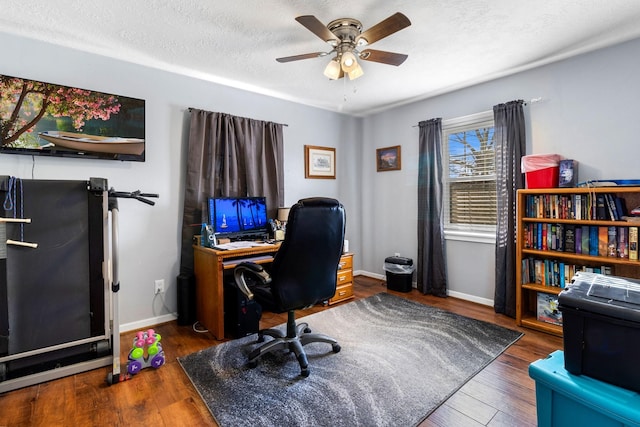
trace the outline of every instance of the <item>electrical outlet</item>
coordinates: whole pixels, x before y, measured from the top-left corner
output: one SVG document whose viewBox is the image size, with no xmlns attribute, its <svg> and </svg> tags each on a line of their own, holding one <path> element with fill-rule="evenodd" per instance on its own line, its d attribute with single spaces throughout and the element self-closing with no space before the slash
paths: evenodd
<svg viewBox="0 0 640 427">
<path fill-rule="evenodd" d="M 163 293 L 165 290 L 165 284 L 164 279 L 157 279 L 159 280 L 155 280 L 155 294 Z"/>
</svg>

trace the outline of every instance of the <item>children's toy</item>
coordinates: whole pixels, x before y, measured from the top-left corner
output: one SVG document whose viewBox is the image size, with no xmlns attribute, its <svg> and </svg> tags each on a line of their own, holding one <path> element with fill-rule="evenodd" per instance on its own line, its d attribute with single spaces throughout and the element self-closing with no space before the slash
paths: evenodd
<svg viewBox="0 0 640 427">
<path fill-rule="evenodd" d="M 157 369 L 165 363 L 165 355 L 161 343 L 161 336 L 152 329 L 138 332 L 133 340 L 133 347 L 128 356 L 127 373 L 133 376 L 143 369 L 152 367 Z"/>
</svg>

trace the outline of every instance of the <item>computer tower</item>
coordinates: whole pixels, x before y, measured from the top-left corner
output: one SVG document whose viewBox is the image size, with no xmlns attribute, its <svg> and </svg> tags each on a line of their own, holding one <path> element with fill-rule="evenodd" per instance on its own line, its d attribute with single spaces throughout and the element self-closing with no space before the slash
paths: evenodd
<svg viewBox="0 0 640 427">
<path fill-rule="evenodd" d="M 225 281 L 224 290 L 224 315 L 225 337 L 230 338 L 238 338 L 257 333 L 259 329 L 259 323 L 262 312 L 261 306 L 255 300 L 248 300 L 244 294 L 232 283 Z"/>
</svg>

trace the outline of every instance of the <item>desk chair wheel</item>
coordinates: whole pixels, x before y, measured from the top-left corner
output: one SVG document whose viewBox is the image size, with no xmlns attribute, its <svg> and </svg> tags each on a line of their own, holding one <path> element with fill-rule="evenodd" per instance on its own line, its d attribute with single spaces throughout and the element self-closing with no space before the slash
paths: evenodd
<svg viewBox="0 0 640 427">
<path fill-rule="evenodd" d="M 339 353 L 341 349 L 341 346 L 338 344 L 332 344 L 332 349 L 334 353 Z"/>
<path fill-rule="evenodd" d="M 247 364 L 248 368 L 253 369 L 257 367 L 257 362 L 255 361 L 251 361 L 247 362 Z"/>
<path fill-rule="evenodd" d="M 308 368 L 304 368 L 306 369 L 301 369 L 301 371 L 300 375 L 303 377 L 308 377 L 310 373 L 310 369 Z"/>
</svg>

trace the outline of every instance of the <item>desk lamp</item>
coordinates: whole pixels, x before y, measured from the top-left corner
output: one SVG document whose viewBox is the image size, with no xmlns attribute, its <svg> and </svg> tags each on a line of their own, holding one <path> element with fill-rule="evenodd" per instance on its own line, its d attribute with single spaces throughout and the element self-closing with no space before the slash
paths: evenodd
<svg viewBox="0 0 640 427">
<path fill-rule="evenodd" d="M 284 207 L 280 207 L 278 210 L 277 219 L 279 223 L 279 228 L 275 232 L 274 238 L 279 241 L 284 240 L 284 237 L 286 229 L 286 224 L 288 219 L 290 208 Z"/>
</svg>

